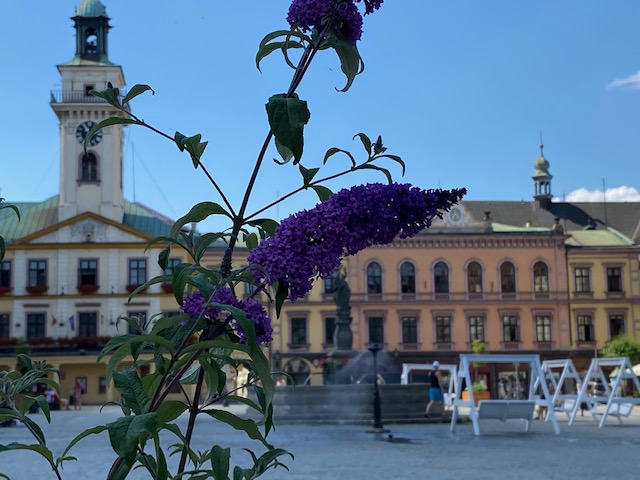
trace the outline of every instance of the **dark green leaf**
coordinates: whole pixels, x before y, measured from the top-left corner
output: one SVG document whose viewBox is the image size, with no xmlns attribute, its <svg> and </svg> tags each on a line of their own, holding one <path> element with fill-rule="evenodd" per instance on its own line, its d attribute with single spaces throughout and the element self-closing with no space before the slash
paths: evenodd
<svg viewBox="0 0 640 480">
<path fill-rule="evenodd" d="M 294 165 L 298 163 L 301 159 L 303 151 L 303 132 L 304 126 L 309 121 L 310 115 L 306 102 L 299 99 L 296 95 L 289 97 L 283 94 L 279 94 L 271 97 L 266 105 L 266 108 L 271 129 L 277 141 L 291 151 L 294 157 Z"/>
<path fill-rule="evenodd" d="M 212 467 L 214 472 L 214 476 L 215 480 L 227 480 L 230 464 L 230 448 L 223 448 L 217 445 L 211 449 L 210 458 Z"/>
<path fill-rule="evenodd" d="M 233 427 L 234 429 L 243 431 L 247 434 L 249 438 L 260 441 L 265 447 L 269 448 L 271 447 L 261 433 L 254 421 L 249 419 L 243 419 L 227 411 L 214 409 L 210 409 L 203 412 L 208 415 Z"/>
<path fill-rule="evenodd" d="M 163 271 L 167 268 L 169 258 L 171 250 L 171 245 L 167 245 L 160 253 L 158 257 L 158 264 Z"/>
<path fill-rule="evenodd" d="M 383 173 L 387 178 L 389 184 L 393 183 L 392 177 L 390 173 L 387 169 L 374 165 L 370 164 L 363 164 L 359 166 L 355 169 L 370 169 L 379 171 Z"/>
<path fill-rule="evenodd" d="M 137 447 L 140 442 L 144 442 L 150 436 L 156 433 L 158 426 L 157 413 L 146 413 L 148 414 L 122 417 L 107 425 L 111 444 L 113 449 L 118 455 L 124 459 L 127 465 L 131 466 L 135 461 L 137 453 Z"/>
<path fill-rule="evenodd" d="M 261 72 L 260 65 L 261 60 L 270 54 L 274 51 L 279 49 L 300 48 L 304 48 L 304 45 L 298 42 L 292 41 L 283 41 L 281 42 L 273 42 L 266 44 L 261 44 L 258 51 L 256 55 L 256 66 Z"/>
<path fill-rule="evenodd" d="M 315 191 L 319 198 L 320 202 L 324 202 L 325 201 L 333 195 L 333 192 L 329 189 L 323 186 L 319 185 L 315 185 L 311 187 L 314 191 Z"/>
<path fill-rule="evenodd" d="M 268 236 L 274 236 L 276 229 L 279 225 L 277 221 L 270 219 L 267 218 L 263 219 L 258 219 L 247 222 L 248 225 L 256 227 L 262 228 Z"/>
<path fill-rule="evenodd" d="M 288 287 L 280 281 L 277 282 L 276 297 L 276 315 L 279 319 L 281 311 L 283 305 L 288 296 Z"/>
<path fill-rule="evenodd" d="M 109 83 L 109 88 L 103 91 L 90 90 L 89 94 L 103 99 L 113 106 L 121 110 L 123 108 L 119 98 L 120 93 L 118 88 L 112 88 Z"/>
<path fill-rule="evenodd" d="M 185 148 L 185 141 L 187 138 L 186 136 L 177 131 L 174 135 L 174 140 L 181 152 L 183 152 Z"/>
<path fill-rule="evenodd" d="M 136 369 L 132 367 L 128 367 L 120 372 L 114 372 L 113 376 L 114 386 L 120 393 L 126 405 L 137 415 L 145 413 L 149 403 L 149 398 L 145 395 L 141 381 L 137 373 Z"/>
<path fill-rule="evenodd" d="M 331 147 L 333 148 L 328 149 L 325 155 L 323 162 L 323 164 L 326 164 L 327 160 L 332 156 L 338 152 L 343 153 L 348 156 L 351 161 L 352 165 L 352 167 L 356 167 L 356 162 L 354 158 L 350 152 L 335 147 Z"/>
<path fill-rule="evenodd" d="M 371 157 L 372 147 L 372 145 L 370 140 L 368 136 L 363 133 L 359 133 L 354 136 L 354 139 L 356 136 L 359 137 L 363 145 L 369 156 L 370 157 Z"/>
<path fill-rule="evenodd" d="M 259 49 L 260 49 L 272 40 L 279 37 L 287 37 L 285 38 L 295 37 L 303 41 L 310 43 L 311 39 L 298 30 L 279 30 L 270 33 L 265 36 L 261 41 L 259 45 Z"/>
<path fill-rule="evenodd" d="M 183 413 L 187 410 L 188 406 L 184 403 L 180 401 L 168 400 L 164 400 L 158 408 L 156 413 L 160 422 L 166 423 L 171 422 L 179 417 Z"/>
<path fill-rule="evenodd" d="M 171 235 L 174 238 L 182 228 L 187 224 L 193 222 L 199 222 L 207 218 L 212 215 L 224 215 L 232 219 L 232 216 L 223 207 L 216 203 L 212 202 L 202 202 L 197 204 L 184 216 L 177 220 L 172 228 Z"/>
<path fill-rule="evenodd" d="M 6 250 L 5 249 L 5 242 L 3 238 L 3 237 L 0 236 L 0 260 L 2 260 L 4 258 Z"/>
<path fill-rule="evenodd" d="M 364 71 L 364 65 L 357 49 L 356 46 L 336 38 L 335 36 L 331 36 L 326 40 L 329 47 L 334 49 L 339 58 L 341 65 L 341 69 L 347 78 L 347 83 L 343 89 L 335 89 L 339 91 L 346 92 L 351 86 L 356 76 Z"/>
<path fill-rule="evenodd" d="M 252 250 L 258 246 L 258 237 L 256 233 L 252 233 L 248 235 L 246 235 L 245 240 L 246 245 L 249 250 Z"/>
<path fill-rule="evenodd" d="M 406 168 L 404 161 L 398 156 L 394 155 L 390 155 L 386 154 L 388 155 L 381 155 L 375 158 L 388 158 L 400 164 L 402 168 L 402 176 L 404 176 Z"/>
<path fill-rule="evenodd" d="M 39 442 L 44 445 L 46 444 L 46 440 L 44 434 L 38 424 L 36 423 L 27 416 L 23 416 L 21 420 L 28 427 Z"/>
<path fill-rule="evenodd" d="M 134 98 L 139 95 L 147 91 L 151 91 L 152 95 L 155 95 L 155 93 L 151 87 L 147 85 L 137 84 L 130 89 L 122 101 L 123 104 L 127 104 L 129 102 Z"/>
<path fill-rule="evenodd" d="M 139 122 L 130 118 L 114 117 L 110 117 L 94 125 L 85 137 L 84 142 L 84 149 L 86 153 L 90 141 L 97 132 L 103 128 L 113 125 L 126 124 L 139 124 Z"/>
<path fill-rule="evenodd" d="M 282 161 L 278 160 L 274 158 L 274 162 L 280 165 L 284 165 L 290 161 L 294 158 L 293 153 L 289 148 L 281 144 L 276 137 L 275 142 L 276 148 L 282 159 Z"/>
<path fill-rule="evenodd" d="M 303 185 L 307 188 L 319 170 L 319 168 L 313 168 L 309 169 L 305 168 L 302 164 L 299 164 L 299 168 L 302 176 L 303 178 Z"/>
<path fill-rule="evenodd" d="M 44 445 L 38 444 L 23 444 L 14 442 L 7 445 L 0 444 L 0 452 L 6 451 L 17 450 L 27 450 L 35 452 L 39 454 L 47 460 L 51 464 L 53 464 L 53 455 L 51 451 Z"/>
<path fill-rule="evenodd" d="M 211 244 L 219 239 L 224 239 L 223 235 L 219 233 L 207 233 L 200 236 L 195 243 L 193 255 L 195 262 L 199 263 L 202 257 L 205 253 L 207 249 Z"/>
</svg>

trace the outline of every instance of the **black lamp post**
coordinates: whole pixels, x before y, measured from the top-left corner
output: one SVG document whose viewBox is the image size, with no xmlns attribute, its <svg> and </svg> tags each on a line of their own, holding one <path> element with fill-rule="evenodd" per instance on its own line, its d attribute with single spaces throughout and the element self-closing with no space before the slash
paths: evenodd
<svg viewBox="0 0 640 480">
<path fill-rule="evenodd" d="M 377 353 L 381 350 L 381 346 L 377 343 L 373 343 L 367 348 L 373 355 L 374 378 L 373 381 L 374 385 L 373 408 L 373 422 L 371 430 L 375 433 L 387 432 L 382 423 L 381 414 L 381 405 L 378 384 L 377 359 Z"/>
</svg>

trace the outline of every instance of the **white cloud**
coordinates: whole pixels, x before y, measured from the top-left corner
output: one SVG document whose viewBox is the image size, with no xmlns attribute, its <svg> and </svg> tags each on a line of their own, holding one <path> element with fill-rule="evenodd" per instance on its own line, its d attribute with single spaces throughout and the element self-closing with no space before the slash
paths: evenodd
<svg viewBox="0 0 640 480">
<path fill-rule="evenodd" d="M 640 89 L 640 71 L 639 71 L 629 76 L 624 78 L 619 78 L 612 81 L 607 87 L 610 88 L 619 88 Z"/>
<path fill-rule="evenodd" d="M 608 188 L 604 194 L 602 190 L 598 190 L 590 191 L 584 188 L 579 189 L 569 193 L 564 200 L 567 202 L 601 202 L 605 201 L 605 196 L 607 202 L 640 202 L 640 191 L 634 187 L 620 186 L 621 187 Z M 554 201 L 559 201 L 561 200 L 555 197 Z"/>
</svg>

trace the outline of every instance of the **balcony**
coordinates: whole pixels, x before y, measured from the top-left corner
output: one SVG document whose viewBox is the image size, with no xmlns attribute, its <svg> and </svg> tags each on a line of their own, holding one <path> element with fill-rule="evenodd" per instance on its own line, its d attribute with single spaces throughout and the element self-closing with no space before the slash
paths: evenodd
<svg viewBox="0 0 640 480">
<path fill-rule="evenodd" d="M 46 285 L 29 285 L 25 287 L 25 288 L 28 293 L 32 295 L 41 295 L 47 292 L 48 290 L 48 286 Z"/>
<path fill-rule="evenodd" d="M 51 93 L 50 103 L 107 103 L 104 99 L 91 95 L 86 94 L 84 90 L 75 90 L 71 91 L 65 90 L 52 90 Z"/>
</svg>

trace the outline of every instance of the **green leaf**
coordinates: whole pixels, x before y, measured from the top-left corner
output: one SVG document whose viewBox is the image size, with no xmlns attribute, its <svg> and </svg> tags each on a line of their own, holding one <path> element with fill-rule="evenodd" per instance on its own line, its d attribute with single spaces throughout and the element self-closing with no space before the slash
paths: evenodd
<svg viewBox="0 0 640 480">
<path fill-rule="evenodd" d="M 326 164 L 327 160 L 332 156 L 337 153 L 343 153 L 348 156 L 351 161 L 352 165 L 352 167 L 356 167 L 356 163 L 355 159 L 350 152 L 334 147 L 330 148 L 329 148 L 325 154 L 323 161 L 323 164 Z"/>
<path fill-rule="evenodd" d="M 115 372 L 113 375 L 114 386 L 121 394 L 125 404 L 137 415 L 145 413 L 149 403 L 149 398 L 145 395 L 141 381 L 134 367 L 129 367 L 119 372 Z"/>
<path fill-rule="evenodd" d="M 210 458 L 212 468 L 214 472 L 214 476 L 215 480 L 227 480 L 230 464 L 230 448 L 223 448 L 217 445 L 216 445 L 211 449 Z"/>
<path fill-rule="evenodd" d="M 0 452 L 6 451 L 19 450 L 26 450 L 35 452 L 39 454 L 47 460 L 51 464 L 53 464 L 53 455 L 51 451 L 44 445 L 38 444 L 23 444 L 14 442 L 7 445 L 0 444 Z"/>
<path fill-rule="evenodd" d="M 319 198 L 320 202 L 324 202 L 325 201 L 333 195 L 333 192 L 329 189 L 323 186 L 319 185 L 313 185 L 315 186 L 310 187 L 315 191 Z"/>
<path fill-rule="evenodd" d="M 329 36 L 326 41 L 328 46 L 334 49 L 339 58 L 341 65 L 341 69 L 347 78 L 347 83 L 343 89 L 337 89 L 335 90 L 346 92 L 351 86 L 356 76 L 364 71 L 364 65 L 357 49 L 356 46 L 339 39 L 334 36 Z"/>
<path fill-rule="evenodd" d="M 44 434 L 38 424 L 36 423 L 27 416 L 22 416 L 21 420 L 24 424 L 28 426 L 32 433 L 41 444 L 46 445 L 46 440 Z"/>
<path fill-rule="evenodd" d="M 305 168 L 302 164 L 297 165 L 299 166 L 300 171 L 303 178 L 303 185 L 307 188 L 319 170 L 319 168 L 313 168 L 309 169 Z"/>
<path fill-rule="evenodd" d="M 258 427 L 254 421 L 249 419 L 243 419 L 227 411 L 214 409 L 210 409 L 203 412 L 212 417 L 229 425 L 235 429 L 243 431 L 247 434 L 249 438 L 260 441 L 265 447 L 270 448 L 271 447 L 261 433 Z"/>
<path fill-rule="evenodd" d="M 194 248 L 193 255 L 195 262 L 199 263 L 202 257 L 206 252 L 207 249 L 211 244 L 219 239 L 224 239 L 223 235 L 219 233 L 207 233 L 200 236 L 195 243 Z"/>
<path fill-rule="evenodd" d="M 85 137 L 84 142 L 84 147 L 85 153 L 88 148 L 89 142 L 98 131 L 108 126 L 114 125 L 125 124 L 140 124 L 140 122 L 130 118 L 114 117 L 110 117 L 94 125 Z"/>
<path fill-rule="evenodd" d="M 245 236 L 245 241 L 246 245 L 249 250 L 252 250 L 258 246 L 258 237 L 256 233 L 255 232 L 254 233 L 250 233 L 250 234 Z"/>
<path fill-rule="evenodd" d="M 180 401 L 172 400 L 166 400 L 161 403 L 156 412 L 159 421 L 165 423 L 171 422 L 179 417 L 183 413 L 187 410 L 188 406 L 184 403 Z"/>
<path fill-rule="evenodd" d="M 389 184 L 393 183 L 392 177 L 390 173 L 387 169 L 374 165 L 370 164 L 363 164 L 359 166 L 355 169 L 370 169 L 379 171 L 383 173 L 387 178 Z"/>
<path fill-rule="evenodd" d="M 294 157 L 294 166 L 301 160 L 303 149 L 303 130 L 310 118 L 310 113 L 307 107 L 307 102 L 301 100 L 295 95 L 288 97 L 282 93 L 271 97 L 266 105 L 266 108 L 271 129 L 277 141 L 290 150 Z"/>
<path fill-rule="evenodd" d="M 402 176 L 404 176 L 406 168 L 404 161 L 398 156 L 394 155 L 390 155 L 386 154 L 388 155 L 381 155 L 375 158 L 388 158 L 400 164 L 402 168 Z"/>
<path fill-rule="evenodd" d="M 270 219 L 267 218 L 263 219 L 257 219 L 247 222 L 248 225 L 251 226 L 262 228 L 268 236 L 274 236 L 276 230 L 279 225 L 277 221 Z"/>
<path fill-rule="evenodd" d="M 285 146 L 276 138 L 275 143 L 276 148 L 282 159 L 282 162 L 274 158 L 274 162 L 279 165 L 283 165 L 291 161 L 294 157 L 293 152 L 289 148 Z"/>
<path fill-rule="evenodd" d="M 107 425 L 111 444 L 114 451 L 125 460 L 126 464 L 130 466 L 135 462 L 138 444 L 142 443 L 152 435 L 156 433 L 158 428 L 158 419 L 156 413 L 147 413 L 147 414 L 123 417 Z"/>
<path fill-rule="evenodd" d="M 184 151 L 185 147 L 185 141 L 187 138 L 186 136 L 177 131 L 174 135 L 174 141 L 182 153 Z"/>
<path fill-rule="evenodd" d="M 111 105 L 121 110 L 123 109 L 121 102 L 120 104 L 119 95 L 120 93 L 118 88 L 114 88 L 110 87 L 103 91 L 90 90 L 89 94 L 99 98 L 101 98 L 108 102 Z"/>
<path fill-rule="evenodd" d="M 259 71 L 261 71 L 260 67 L 260 63 L 263 59 L 274 51 L 282 48 L 283 52 L 290 48 L 304 48 L 304 45 L 299 42 L 288 40 L 290 41 L 273 42 L 265 44 L 261 44 L 258 51 L 256 55 L 256 66 Z"/>
<path fill-rule="evenodd" d="M 5 242 L 2 236 L 0 236 L 0 260 L 2 260 L 4 258 L 6 250 L 5 247 Z"/>
<path fill-rule="evenodd" d="M 197 134 L 184 140 L 184 147 L 191 155 L 192 161 L 195 169 L 199 166 L 200 160 L 208 143 L 209 142 L 201 142 L 201 134 Z"/>
<path fill-rule="evenodd" d="M 368 136 L 363 133 L 359 133 L 354 136 L 354 140 L 356 136 L 359 137 L 363 145 L 369 156 L 371 158 L 372 146 L 371 142 Z"/>
<path fill-rule="evenodd" d="M 283 305 L 288 296 L 288 287 L 278 280 L 276 291 L 276 315 L 279 319 L 281 311 Z"/>
<path fill-rule="evenodd" d="M 163 271 L 166 270 L 171 250 L 171 245 L 169 244 L 161 251 L 158 257 L 158 264 Z"/>
<path fill-rule="evenodd" d="M 212 215 L 224 215 L 231 219 L 233 219 L 232 215 L 226 211 L 223 207 L 216 203 L 212 202 L 202 202 L 197 204 L 185 215 L 176 221 L 171 231 L 171 236 L 175 237 L 182 228 L 187 224 L 193 222 L 199 222 L 207 218 Z"/>
<path fill-rule="evenodd" d="M 97 425 L 99 426 L 92 427 L 88 429 L 83 431 L 74 438 L 65 449 L 57 461 L 59 462 L 66 457 L 68 453 L 71 449 L 74 446 L 80 441 L 90 435 L 98 434 L 108 429 L 107 425 Z"/>
<path fill-rule="evenodd" d="M 134 98 L 139 95 L 147 91 L 151 91 L 152 95 L 155 95 L 155 93 L 151 87 L 147 85 L 137 84 L 131 88 L 121 102 L 126 105 L 128 103 Z"/>
</svg>

